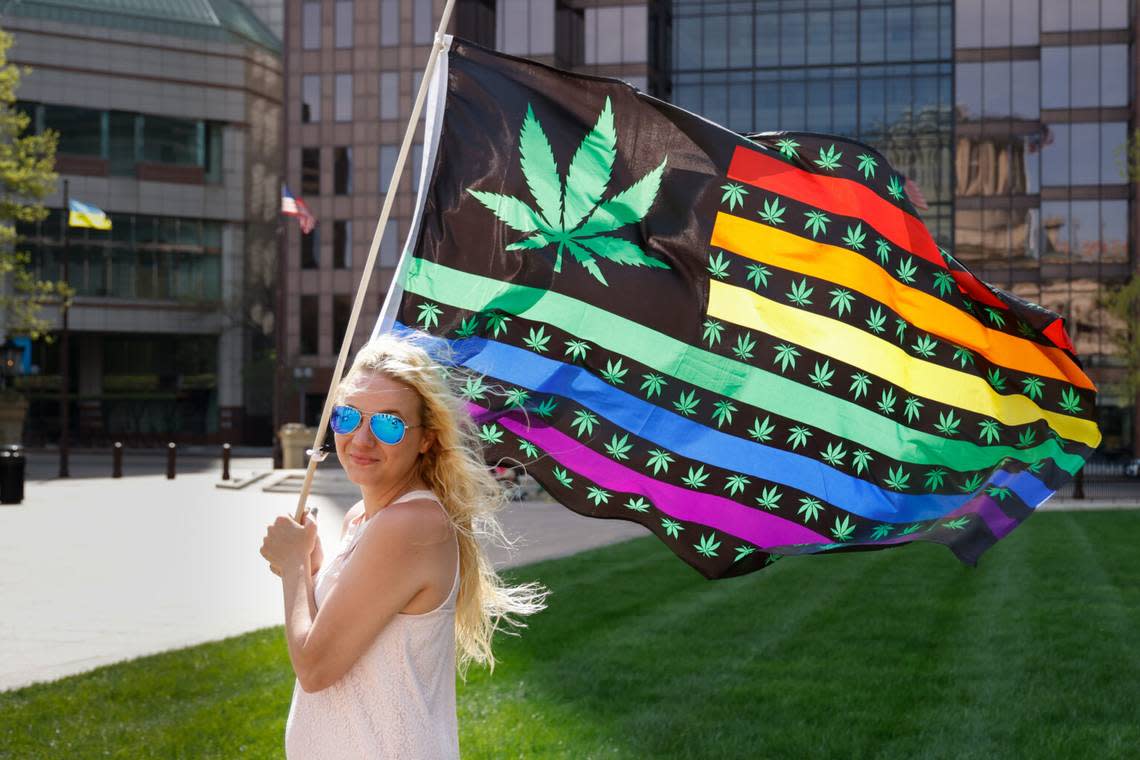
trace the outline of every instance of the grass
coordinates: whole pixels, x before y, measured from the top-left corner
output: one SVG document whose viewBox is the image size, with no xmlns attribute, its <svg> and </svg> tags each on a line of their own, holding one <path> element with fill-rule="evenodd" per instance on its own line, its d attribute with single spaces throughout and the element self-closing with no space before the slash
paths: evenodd
<svg viewBox="0 0 1140 760">
<path fill-rule="evenodd" d="M 706 582 L 651 537 L 516 570 L 516 580 L 537 578 L 551 587 L 550 609 L 533 619 L 521 638 L 502 637 L 494 675 L 474 669 L 457 694 L 464 757 L 946 757 L 1126 757 L 1140 745 L 1140 555 L 1136 550 L 1140 511 L 1039 514 L 991 551 L 976 570 L 962 566 L 942 547 L 922 545 L 882 552 L 785 559 L 763 572 L 732 580 Z M 122 758 L 279 757 L 293 681 L 280 627 L 108 667 L 87 674 L 0 694 L 0 757 Z"/>
</svg>

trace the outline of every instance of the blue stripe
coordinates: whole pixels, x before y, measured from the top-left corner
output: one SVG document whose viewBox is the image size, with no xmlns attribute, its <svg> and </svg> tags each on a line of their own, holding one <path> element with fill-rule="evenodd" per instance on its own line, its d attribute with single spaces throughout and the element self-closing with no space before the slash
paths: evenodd
<svg viewBox="0 0 1140 760">
<path fill-rule="evenodd" d="M 479 337 L 447 341 L 453 352 L 451 360 L 472 370 L 538 392 L 563 396 L 589 409 L 635 435 L 691 459 L 796 488 L 867 519 L 896 523 L 938 518 L 964 504 L 973 494 L 900 494 L 844 473 L 815 459 L 743 439 L 700 424 L 649 403 L 599 379 L 582 368 L 542 357 L 529 351 Z M 1032 507 L 1052 492 L 1033 476 L 1010 478 L 1011 473 L 999 470 L 986 482 L 1009 479 L 1009 487 Z M 709 452 L 715 452 L 715 463 L 708 460 Z M 397 321 L 395 329 L 409 329 Z"/>
</svg>

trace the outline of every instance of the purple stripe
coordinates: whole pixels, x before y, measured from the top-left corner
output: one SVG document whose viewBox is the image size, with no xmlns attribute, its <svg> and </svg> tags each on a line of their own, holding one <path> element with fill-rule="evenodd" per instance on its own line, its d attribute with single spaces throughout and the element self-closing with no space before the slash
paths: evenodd
<svg viewBox="0 0 1140 760">
<path fill-rule="evenodd" d="M 985 522 L 997 539 L 1003 538 L 1017 526 L 1017 521 L 1006 515 L 997 502 L 991 496 L 983 495 L 978 498 L 980 502 L 976 512 Z"/>
<path fill-rule="evenodd" d="M 989 495 L 982 492 L 950 512 L 943 518 L 948 520 L 962 515 L 977 514 L 986 524 L 997 539 L 1003 538 L 1018 525 L 1018 521 L 1011 518 L 1002 510 L 999 502 Z M 1034 483 L 1040 482 L 1030 473 L 1026 472 L 1011 473 L 1003 470 L 993 473 L 982 487 L 989 485 L 1006 486 L 1020 496 L 1016 486 L 1024 483 L 1032 478 Z M 1028 506 L 1032 509 L 1037 505 L 1030 502 Z M 1054 491 L 1048 491 L 1051 496 Z"/>
<path fill-rule="evenodd" d="M 661 512 L 677 519 L 702 524 L 748 541 L 760 548 L 809 543 L 832 543 L 830 539 L 796 523 L 723 497 L 693 491 L 662 482 L 636 472 L 605 457 L 547 425 L 527 425 L 508 416 L 501 416 L 495 421 L 512 432 L 538 445 L 556 462 L 608 489 L 641 495 L 649 499 Z M 490 411 L 476 404 L 468 404 L 469 411 L 476 420 Z"/>
</svg>

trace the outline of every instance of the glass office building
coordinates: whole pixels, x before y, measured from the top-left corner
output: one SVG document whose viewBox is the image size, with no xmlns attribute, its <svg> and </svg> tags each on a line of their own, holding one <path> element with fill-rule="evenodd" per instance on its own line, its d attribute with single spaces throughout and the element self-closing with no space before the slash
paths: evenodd
<svg viewBox="0 0 1140 760">
<path fill-rule="evenodd" d="M 1122 362 L 1114 349 L 1113 333 L 1121 329 L 1101 305 L 1106 290 L 1126 281 L 1133 271 L 1132 187 L 1120 163 L 1130 130 L 1135 127 L 1134 24 L 1128 0 L 957 0 L 955 14 L 955 162 L 954 251 L 986 280 L 1064 315 L 1077 350 L 1100 389 L 1101 423 L 1106 437 L 1102 448 L 1109 452 L 1133 445 L 1132 400 L 1124 395 Z"/>
<path fill-rule="evenodd" d="M 672 0 L 667 10 L 672 33 L 665 69 L 669 72 L 663 97 L 741 133 L 790 130 L 836 133 L 862 140 L 880 149 L 897 168 L 919 184 L 930 207 L 924 218 L 943 244 L 951 241 L 953 191 L 951 178 L 953 55 L 952 49 L 953 7 L 950 0 L 734 0 L 721 2 Z"/>
</svg>

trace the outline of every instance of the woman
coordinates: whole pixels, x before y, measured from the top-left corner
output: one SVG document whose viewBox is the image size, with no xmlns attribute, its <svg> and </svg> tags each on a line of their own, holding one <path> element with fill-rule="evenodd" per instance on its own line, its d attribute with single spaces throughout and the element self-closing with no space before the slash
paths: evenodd
<svg viewBox="0 0 1140 760">
<path fill-rule="evenodd" d="M 286 728 L 286 751 L 288 758 L 458 758 L 455 676 L 473 660 L 493 667 L 492 636 L 502 620 L 521 626 L 511 615 L 528 615 L 543 609 L 546 591 L 536 584 L 508 587 L 502 583 L 478 542 L 480 536 L 503 538 L 494 515 L 505 495 L 483 462 L 475 426 L 451 383 L 459 378 L 431 359 L 423 334 L 384 335 L 363 346 L 336 392 L 332 421 L 337 455 L 350 480 L 361 487 L 362 500 L 346 513 L 339 550 L 324 566 L 315 524 L 306 514 L 303 525 L 282 515 L 269 527 L 261 552 L 283 581 L 288 652 L 297 678 Z"/>
</svg>

